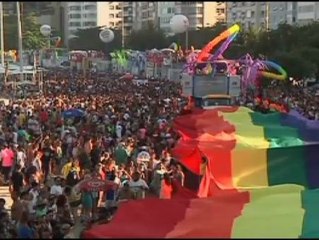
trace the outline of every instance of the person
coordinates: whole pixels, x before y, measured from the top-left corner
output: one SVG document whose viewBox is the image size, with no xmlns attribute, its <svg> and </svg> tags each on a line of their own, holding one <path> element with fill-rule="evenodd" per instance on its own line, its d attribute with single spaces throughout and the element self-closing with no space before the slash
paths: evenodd
<svg viewBox="0 0 319 240">
<path fill-rule="evenodd" d="M 71 163 L 71 167 L 68 174 L 67 173 L 66 179 L 66 183 L 67 185 L 72 187 L 76 185 L 80 180 L 80 177 L 79 172 L 80 174 L 79 162 L 76 160 Z"/>
<path fill-rule="evenodd" d="M 149 188 L 146 182 L 142 179 L 141 178 L 141 174 L 137 171 L 132 174 L 132 179 L 128 182 L 130 188 L 134 195 L 134 198 L 139 199 L 144 199 L 145 197 L 145 191 L 149 189 Z"/>
<path fill-rule="evenodd" d="M 76 189 L 69 186 L 66 186 L 64 190 L 64 193 L 68 200 L 71 210 L 71 211 L 73 218 L 74 222 L 76 222 L 78 218 L 78 210 L 81 203 L 81 193 L 77 193 Z"/>
<path fill-rule="evenodd" d="M 2 172 L 4 176 L 4 180 L 6 184 L 9 182 L 9 178 L 10 172 L 12 168 L 14 165 L 14 161 L 15 155 L 12 149 L 5 142 L 5 147 L 0 153 L 0 158 L 2 161 Z"/>
<path fill-rule="evenodd" d="M 173 190 L 171 178 L 169 174 L 170 173 L 164 173 L 163 178 L 161 184 L 160 193 L 159 198 L 162 199 L 170 199 L 172 198 L 172 194 Z"/>
<path fill-rule="evenodd" d="M 35 239 L 36 237 L 36 231 L 31 228 L 28 224 L 29 219 L 29 215 L 27 211 L 24 211 L 21 216 L 21 217 L 18 222 L 17 226 L 18 238 L 21 239 Z"/>
<path fill-rule="evenodd" d="M 15 167 L 15 169 L 12 174 L 10 184 L 10 188 L 12 188 L 12 191 L 19 195 L 24 185 L 24 175 L 21 171 L 22 169 L 21 165 L 17 164 Z"/>
<path fill-rule="evenodd" d="M 123 182 L 123 186 L 124 187 L 120 188 L 118 196 L 118 200 L 120 201 L 134 199 L 134 194 L 130 188 L 128 181 L 127 180 L 124 184 Z"/>
<path fill-rule="evenodd" d="M 57 196 L 62 195 L 63 193 L 63 189 L 61 185 L 62 183 L 62 179 L 60 177 L 56 177 L 55 180 L 54 184 L 51 188 L 50 190 L 50 194 Z"/>
<path fill-rule="evenodd" d="M 177 181 L 181 186 L 184 186 L 185 175 L 184 174 L 182 168 L 180 164 L 176 164 L 178 165 L 173 165 L 171 166 L 172 174 L 173 179 Z"/>
</svg>

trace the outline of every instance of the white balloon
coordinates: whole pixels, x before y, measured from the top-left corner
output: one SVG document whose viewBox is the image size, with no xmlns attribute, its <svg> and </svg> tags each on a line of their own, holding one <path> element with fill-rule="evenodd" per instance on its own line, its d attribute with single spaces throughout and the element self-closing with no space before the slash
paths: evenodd
<svg viewBox="0 0 319 240">
<path fill-rule="evenodd" d="M 109 43 L 113 41 L 114 39 L 114 32 L 112 30 L 108 29 L 105 29 L 101 31 L 99 35 L 100 38 L 102 42 L 107 43 Z"/>
<path fill-rule="evenodd" d="M 182 33 L 186 31 L 189 26 L 189 21 L 187 17 L 183 15 L 176 15 L 172 17 L 170 21 L 170 26 L 173 32 L 176 33 Z"/>
<path fill-rule="evenodd" d="M 43 25 L 40 27 L 40 31 L 42 35 L 47 37 L 48 36 L 51 34 L 51 26 L 49 25 Z"/>
</svg>

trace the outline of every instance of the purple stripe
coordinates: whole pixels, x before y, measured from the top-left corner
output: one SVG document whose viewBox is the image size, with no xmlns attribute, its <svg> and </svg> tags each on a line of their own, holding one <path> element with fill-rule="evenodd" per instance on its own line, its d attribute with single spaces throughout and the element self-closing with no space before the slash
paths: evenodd
<svg viewBox="0 0 319 240">
<path fill-rule="evenodd" d="M 281 123 L 286 126 L 292 127 L 298 129 L 300 138 L 304 141 L 305 154 L 306 164 L 305 162 L 306 171 L 308 182 L 308 188 L 318 188 L 319 186 L 319 127 L 319 121 L 309 120 L 304 117 L 296 111 L 292 110 L 287 114 L 282 114 L 282 118 Z"/>
</svg>

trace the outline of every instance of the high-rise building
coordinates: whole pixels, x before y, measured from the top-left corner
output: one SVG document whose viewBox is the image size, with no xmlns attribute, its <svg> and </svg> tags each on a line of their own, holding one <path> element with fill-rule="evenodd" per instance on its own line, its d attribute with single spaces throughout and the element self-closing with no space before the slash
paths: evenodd
<svg viewBox="0 0 319 240">
<path fill-rule="evenodd" d="M 159 26 L 164 32 L 169 33 L 171 32 L 170 22 L 171 18 L 175 15 L 176 8 L 175 7 L 175 2 L 158 2 L 158 10 L 157 8 L 158 16 L 158 24 Z"/>
<path fill-rule="evenodd" d="M 319 3 L 317 2 L 296 2 L 296 22 L 300 25 L 304 25 L 314 22 L 312 21 L 317 21 L 319 18 Z M 292 2 L 291 1 L 292 6 L 294 6 Z"/>
<path fill-rule="evenodd" d="M 265 3 L 267 2 L 228 2 L 226 3 L 227 7 L 227 25 L 231 25 L 235 23 L 240 23 L 244 29 L 255 28 L 264 28 L 269 27 L 269 25 L 267 21 L 269 21 L 269 6 Z"/>
<path fill-rule="evenodd" d="M 286 16 L 287 24 L 291 24 L 291 25 L 296 23 L 297 21 L 297 2 L 287 2 Z"/>
<path fill-rule="evenodd" d="M 176 13 L 185 15 L 189 21 L 189 30 L 195 30 L 199 28 L 214 26 L 217 22 L 225 22 L 226 19 L 225 2 L 183 2 L 179 1 L 181 2 L 176 2 Z"/>
<path fill-rule="evenodd" d="M 110 23 L 108 14 L 109 10 L 109 2 L 64 2 L 65 6 L 65 35 L 68 39 L 73 37 L 75 32 L 80 28 L 87 28 L 101 26 L 106 26 Z"/>
<path fill-rule="evenodd" d="M 122 25 L 122 2 L 107 2 L 108 4 L 107 12 L 103 13 L 107 15 L 106 24 L 106 25 L 108 28 L 117 29 L 121 29 Z"/>
</svg>

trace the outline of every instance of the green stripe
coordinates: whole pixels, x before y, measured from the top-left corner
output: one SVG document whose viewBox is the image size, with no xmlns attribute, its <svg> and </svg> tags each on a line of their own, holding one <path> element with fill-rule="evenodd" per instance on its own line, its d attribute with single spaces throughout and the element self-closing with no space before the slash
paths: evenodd
<svg viewBox="0 0 319 240">
<path fill-rule="evenodd" d="M 255 189 L 250 191 L 250 203 L 246 204 L 246 205 L 241 216 L 237 218 L 233 225 L 232 234 L 232 238 L 298 238 L 302 231 L 304 211 L 302 208 L 301 197 L 301 192 L 304 188 L 302 186 L 294 185 L 282 185 L 278 186 L 269 187 L 262 189 Z"/>
<path fill-rule="evenodd" d="M 303 225 L 303 229 L 302 233 L 301 238 L 319 238 L 319 229 L 318 225 L 319 221 L 319 190 L 307 190 L 309 191 L 304 191 L 302 194 L 302 205 L 305 210 Z"/>
<path fill-rule="evenodd" d="M 269 186 L 292 183 L 308 187 L 305 166 L 306 162 L 305 155 L 304 143 L 301 139 L 298 133 L 298 129 L 284 126 L 281 125 L 281 114 L 277 113 L 264 114 L 253 112 L 251 115 L 253 123 L 264 127 L 264 136 L 270 144 L 267 154 L 268 162 L 268 178 Z"/>
</svg>

